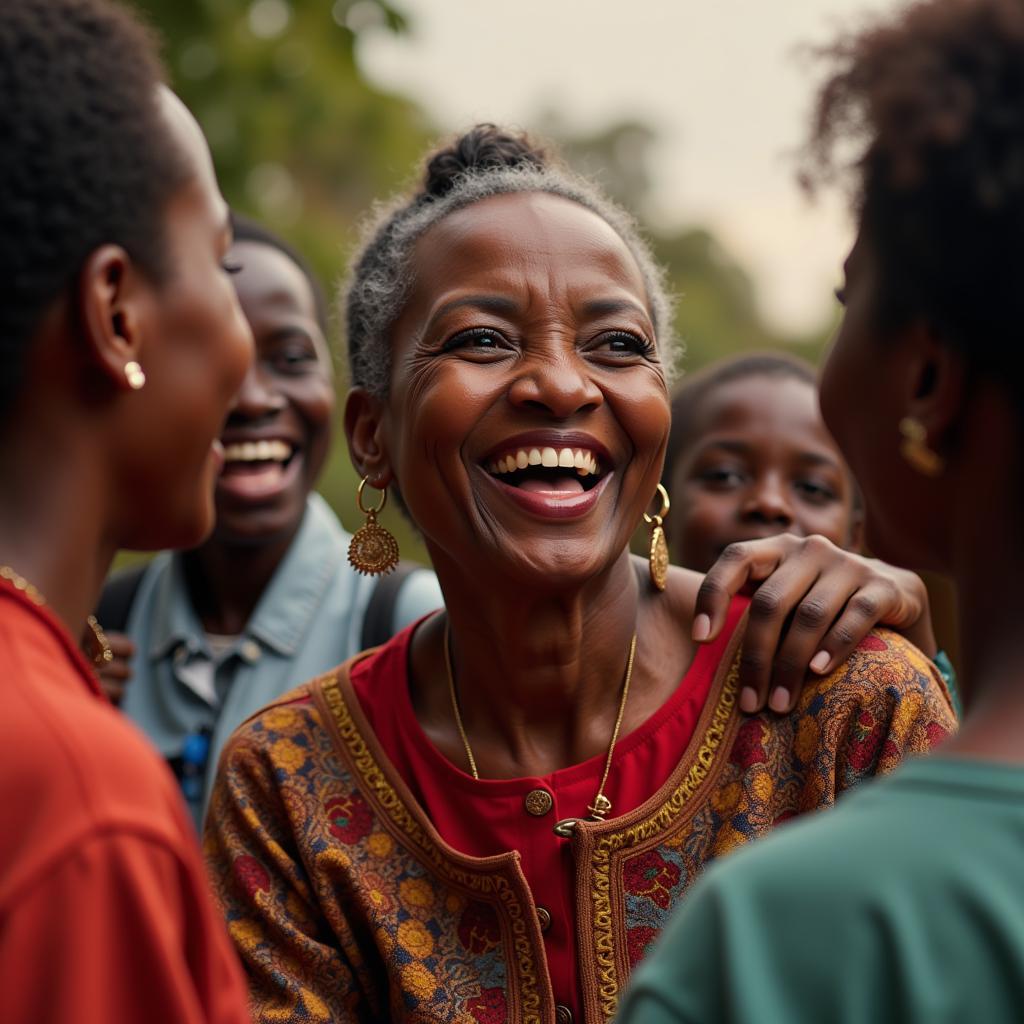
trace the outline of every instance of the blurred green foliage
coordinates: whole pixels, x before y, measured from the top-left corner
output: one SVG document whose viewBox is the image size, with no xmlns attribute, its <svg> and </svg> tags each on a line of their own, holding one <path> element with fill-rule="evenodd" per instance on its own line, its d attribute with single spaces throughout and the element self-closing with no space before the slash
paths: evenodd
<svg viewBox="0 0 1024 1024">
<path fill-rule="evenodd" d="M 161 36 L 173 86 L 197 116 L 209 140 L 223 191 L 233 206 L 262 220 L 296 243 L 333 290 L 353 244 L 359 219 L 375 200 L 389 195 L 416 174 L 417 162 L 435 132 L 426 113 L 412 99 L 385 92 L 369 83 L 360 70 L 356 52 L 361 33 L 407 31 L 406 16 L 387 0 L 133 0 Z M 745 349 L 784 346 L 813 358 L 819 353 L 825 332 L 807 339 L 782 338 L 766 328 L 758 312 L 751 279 L 706 229 L 692 228 L 668 234 L 647 227 L 659 258 L 668 265 L 671 286 L 678 296 L 677 331 L 686 344 L 686 367 L 693 369 L 717 357 Z M 588 134 L 575 131 L 555 111 L 537 116 L 537 131 L 555 140 L 570 164 L 598 179 L 613 196 L 642 217 L 652 180 L 651 151 L 657 134 L 640 121 L 622 121 Z M 350 530 L 360 524 L 354 501 L 356 481 L 340 431 L 320 488 Z M 397 535 L 405 556 L 425 561 L 423 546 L 391 502 L 382 519 Z"/>
</svg>

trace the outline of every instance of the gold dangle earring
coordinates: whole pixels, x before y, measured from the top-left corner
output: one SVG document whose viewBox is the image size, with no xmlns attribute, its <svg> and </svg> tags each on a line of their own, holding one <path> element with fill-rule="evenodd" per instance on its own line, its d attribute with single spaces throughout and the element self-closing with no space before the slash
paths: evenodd
<svg viewBox="0 0 1024 1024">
<path fill-rule="evenodd" d="M 384 508 L 387 500 L 387 487 L 383 488 L 379 505 L 371 510 L 364 507 L 362 499 L 364 488 L 370 479 L 366 476 L 362 478 L 357 491 L 357 507 L 366 517 L 366 522 L 354 534 L 349 545 L 348 560 L 355 570 L 365 575 L 386 575 L 393 571 L 399 560 L 399 549 L 396 539 L 388 530 L 377 523 L 377 517 Z"/>
<path fill-rule="evenodd" d="M 902 438 L 900 446 L 900 453 L 910 466 L 923 475 L 932 478 L 938 477 L 943 473 L 945 466 L 944 459 L 928 445 L 927 431 L 921 421 L 911 416 L 906 416 L 900 421 L 899 428 Z"/>
<path fill-rule="evenodd" d="M 651 528 L 649 559 L 650 577 L 653 584 L 660 592 L 666 589 L 669 562 L 668 548 L 663 528 L 663 522 L 670 509 L 670 498 L 665 488 L 660 482 L 657 486 L 657 492 L 663 502 L 660 510 L 654 517 L 644 513 L 644 520 Z"/>
</svg>

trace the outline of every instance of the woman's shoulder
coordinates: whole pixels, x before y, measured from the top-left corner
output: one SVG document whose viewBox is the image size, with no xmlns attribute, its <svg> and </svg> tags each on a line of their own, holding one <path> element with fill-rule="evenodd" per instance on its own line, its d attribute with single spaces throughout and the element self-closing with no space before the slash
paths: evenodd
<svg viewBox="0 0 1024 1024">
<path fill-rule="evenodd" d="M 283 762 L 295 759 L 288 757 L 288 751 L 297 745 L 307 749 L 326 730 L 320 709 L 313 698 L 313 688 L 318 679 L 301 684 L 267 704 L 244 720 L 235 730 L 225 745 L 221 765 L 238 766 L 248 762 L 262 762 L 273 768 L 290 768 Z"/>
<path fill-rule="evenodd" d="M 850 719 L 858 731 L 867 734 L 879 728 L 885 733 L 908 731 L 921 734 L 926 747 L 931 748 L 956 728 L 956 719 L 948 692 L 934 664 L 917 648 L 902 636 L 886 628 L 874 628 L 864 637 L 847 660 L 827 675 L 808 682 L 793 714 L 798 718 L 815 719 L 820 722 L 830 719 Z"/>
</svg>

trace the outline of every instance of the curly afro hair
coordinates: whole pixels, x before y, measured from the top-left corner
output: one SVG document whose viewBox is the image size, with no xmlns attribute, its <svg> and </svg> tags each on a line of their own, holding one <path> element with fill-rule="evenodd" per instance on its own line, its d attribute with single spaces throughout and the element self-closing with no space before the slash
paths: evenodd
<svg viewBox="0 0 1024 1024">
<path fill-rule="evenodd" d="M 968 357 L 976 369 L 1001 374 L 1020 389 L 1021 352 L 1020 329 L 1024 313 L 1024 0 L 925 0 L 865 30 L 847 36 L 821 54 L 833 64 L 833 73 L 820 93 L 806 155 L 805 182 L 810 186 L 844 176 L 851 180 L 862 232 L 878 264 L 875 320 L 882 335 L 919 318 Z"/>
<path fill-rule="evenodd" d="M 43 313 L 74 281 L 88 255 L 105 242 L 122 245 L 155 282 L 164 276 L 162 218 L 165 201 L 188 175 L 183 156 L 175 150 L 158 105 L 158 86 L 164 79 L 153 38 L 131 13 L 108 0 L 19 0 L 0 4 L 0 226 L 0 278 L 5 284 L 5 300 L 0 306 L 0 420 L 8 414 L 22 387 L 26 354 Z"/>
</svg>

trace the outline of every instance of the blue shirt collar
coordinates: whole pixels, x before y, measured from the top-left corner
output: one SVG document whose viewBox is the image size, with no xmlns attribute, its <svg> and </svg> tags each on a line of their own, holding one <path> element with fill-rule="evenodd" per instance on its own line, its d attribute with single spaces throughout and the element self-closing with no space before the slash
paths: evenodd
<svg viewBox="0 0 1024 1024">
<path fill-rule="evenodd" d="M 341 527 L 320 495 L 313 493 L 308 497 L 306 510 L 296 536 L 256 607 L 241 636 L 254 638 L 282 655 L 291 656 L 295 654 L 331 581 L 338 569 L 350 538 Z M 187 596 L 182 556 L 175 554 L 169 571 L 164 575 L 155 598 L 154 630 L 150 647 L 150 657 L 155 660 L 165 656 L 170 650 L 183 644 L 191 651 L 207 651 L 202 626 Z"/>
</svg>

